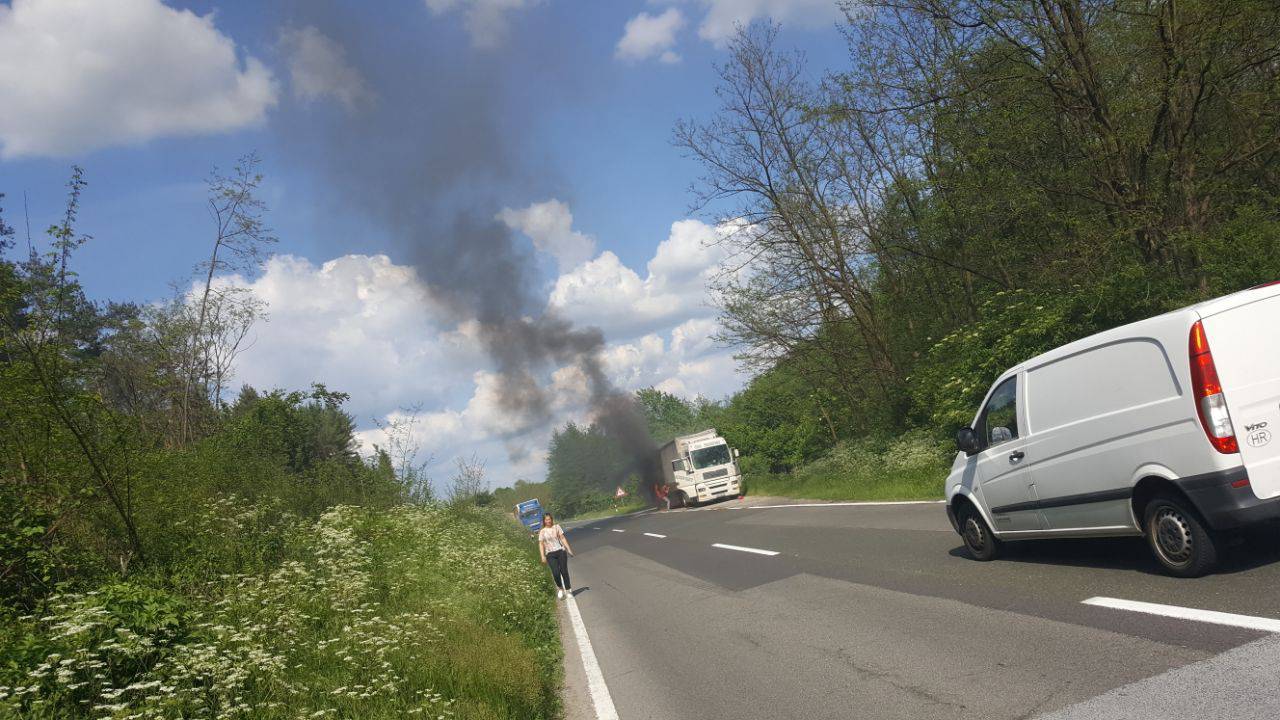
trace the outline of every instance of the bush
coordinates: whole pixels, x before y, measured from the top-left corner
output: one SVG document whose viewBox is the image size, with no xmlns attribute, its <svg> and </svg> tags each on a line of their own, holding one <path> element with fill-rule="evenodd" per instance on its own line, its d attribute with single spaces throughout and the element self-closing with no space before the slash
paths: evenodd
<svg viewBox="0 0 1280 720">
<path fill-rule="evenodd" d="M 113 582 L 91 592 L 61 594 L 48 599 L 40 616 L 24 616 L 0 633 L 0 717 L 363 717 L 551 718 L 558 712 L 559 641 L 549 583 L 526 536 L 497 513 L 485 510 L 403 506 L 383 511 L 338 506 L 311 523 L 286 524 L 285 558 L 263 572 L 214 576 L 184 596 L 142 582 Z M 214 528 L 227 507 L 244 514 L 242 503 L 206 507 L 202 526 Z M 257 519 L 240 517 L 232 521 L 251 524 Z"/>
<path fill-rule="evenodd" d="M 830 500 L 906 500 L 940 498 L 952 453 L 948 443 L 925 431 L 916 430 L 888 440 L 870 438 L 840 443 L 828 454 L 787 474 L 760 473 L 744 467 L 749 494 Z"/>
<path fill-rule="evenodd" d="M 0 550 L 0 567 L 4 572 L 0 579 L 0 608 L 8 607 L 28 609 L 43 596 L 51 591 L 63 575 L 66 549 L 49 530 L 55 519 L 52 514 L 30 503 L 15 487 L 0 482 Z"/>
<path fill-rule="evenodd" d="M 1050 349 L 1098 331 L 1095 312 L 1080 294 L 1044 295 L 1017 290 L 997 293 L 980 305 L 979 321 L 949 334 L 935 343 L 908 381 L 916 414 L 923 423 L 944 432 L 966 425 L 971 421 L 992 382 L 1007 369 Z"/>
</svg>

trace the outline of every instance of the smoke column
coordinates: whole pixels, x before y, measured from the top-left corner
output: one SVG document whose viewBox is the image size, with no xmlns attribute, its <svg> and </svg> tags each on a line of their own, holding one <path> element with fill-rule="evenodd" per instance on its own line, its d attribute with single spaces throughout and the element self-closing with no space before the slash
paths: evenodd
<svg viewBox="0 0 1280 720">
<path fill-rule="evenodd" d="M 525 108 L 510 106 L 512 69 L 533 67 L 562 84 L 573 73 L 561 49 L 515 45 L 499 53 L 433 45 L 422 28 L 375 32 L 356 14 L 304 3 L 300 24 L 313 25 L 339 45 L 367 84 L 367 98 L 353 107 L 316 113 L 314 107 L 295 108 L 282 142 L 298 161 L 314 166 L 322 180 L 321 192 L 339 206 L 338 211 L 373 224 L 386 241 L 398 249 L 398 260 L 412 263 L 434 297 L 458 322 L 475 321 L 481 343 L 499 377 L 501 405 L 513 420 L 513 435 L 552 421 L 549 393 L 540 381 L 550 369 L 573 364 L 586 376 L 593 419 L 629 452 L 648 492 L 657 468 L 656 450 L 631 395 L 612 386 L 602 366 L 603 334 L 598 328 L 578 326 L 545 310 L 545 299 L 538 295 L 535 259 L 495 217 L 504 205 L 499 196 L 547 197 L 554 179 L 526 137 Z M 518 455 L 517 444 L 508 443 L 509 452 Z"/>
</svg>

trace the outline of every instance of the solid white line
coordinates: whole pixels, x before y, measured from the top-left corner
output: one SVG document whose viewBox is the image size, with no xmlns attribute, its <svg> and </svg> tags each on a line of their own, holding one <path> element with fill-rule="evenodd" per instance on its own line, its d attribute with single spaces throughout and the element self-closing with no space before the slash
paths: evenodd
<svg viewBox="0 0 1280 720">
<path fill-rule="evenodd" d="M 711 546 L 718 548 L 738 551 L 769 556 L 775 556 L 781 554 L 777 551 L 766 550 L 760 549 L 719 543 L 715 543 Z"/>
<path fill-rule="evenodd" d="M 600 529 L 602 528 L 593 526 L 589 529 L 596 530 L 602 530 Z"/>
<path fill-rule="evenodd" d="M 621 529 L 611 529 L 612 532 L 621 533 L 625 532 L 625 530 Z"/>
<path fill-rule="evenodd" d="M 567 607 L 583 664 L 588 683 L 588 692 L 593 702 L 597 720 L 618 720 L 619 717 L 593 650 L 584 623 L 578 610 L 575 597 L 571 593 L 567 598 Z"/>
<path fill-rule="evenodd" d="M 783 508 L 796 507 L 846 507 L 869 506 L 913 505 L 924 504 L 944 504 L 944 499 L 934 501 L 876 501 L 854 502 L 810 503 L 745 506 L 733 508 L 738 510 Z"/>
<path fill-rule="evenodd" d="M 1179 619 L 1246 628 L 1280 634 L 1280 620 L 1276 619 L 1167 605 L 1105 597 L 1093 597 L 1083 601 L 1083 604 L 1164 616 Z"/>
<path fill-rule="evenodd" d="M 644 535 L 656 538 L 666 538 L 667 536 L 665 535 L 647 532 L 644 533 Z"/>
</svg>

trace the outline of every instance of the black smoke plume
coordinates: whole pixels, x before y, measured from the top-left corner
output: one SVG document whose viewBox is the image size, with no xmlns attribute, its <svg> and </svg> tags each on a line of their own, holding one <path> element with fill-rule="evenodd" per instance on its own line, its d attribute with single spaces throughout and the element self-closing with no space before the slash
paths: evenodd
<svg viewBox="0 0 1280 720">
<path fill-rule="evenodd" d="M 571 51 L 563 47 L 535 46 L 515 35 L 510 46 L 498 52 L 431 42 L 439 33 L 412 24 L 391 30 L 330 6 L 304 4 L 293 26 L 313 25 L 339 46 L 367 85 L 361 101 L 349 107 L 300 103 L 285 109 L 287 131 L 281 138 L 296 160 L 313 166 L 339 215 L 356 217 L 373 226 L 376 243 L 393 246 L 397 261 L 412 263 L 437 303 L 459 321 L 475 321 L 481 343 L 499 376 L 501 405 L 513 420 L 507 449 L 518 459 L 521 435 L 552 421 L 551 400 L 544 381 L 552 368 L 575 365 L 587 379 L 592 418 L 626 449 L 649 492 L 657 467 L 657 453 L 631 395 L 613 387 L 602 366 L 603 333 L 595 327 L 579 327 L 545 309 L 545 294 L 539 293 L 535 259 L 496 216 L 509 199 L 551 197 L 556 181 L 552 165 L 529 139 L 530 110 L 519 101 L 512 77 L 542 76 L 540 87 L 572 85 Z M 419 3 L 413 10 L 429 19 Z"/>
</svg>

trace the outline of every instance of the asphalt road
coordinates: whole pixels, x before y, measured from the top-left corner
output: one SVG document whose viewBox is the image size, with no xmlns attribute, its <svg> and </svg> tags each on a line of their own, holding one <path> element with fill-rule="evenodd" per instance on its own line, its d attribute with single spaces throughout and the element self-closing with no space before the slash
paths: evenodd
<svg viewBox="0 0 1280 720">
<path fill-rule="evenodd" d="M 1099 596 L 1280 619 L 1280 531 L 1269 527 L 1229 551 L 1220 573 L 1192 581 L 1161 576 L 1141 539 L 1032 542 L 1009 546 L 1005 558 L 986 564 L 967 559 L 939 504 L 742 509 L 734 503 L 686 512 L 657 513 L 593 522 L 568 530 L 577 556 L 570 562 L 578 606 L 612 700 L 622 720 L 782 718 L 1056 718 L 1280 718 L 1280 634 L 1082 604 L 1083 599 Z M 775 556 L 720 547 L 716 543 L 766 551 Z"/>
</svg>

